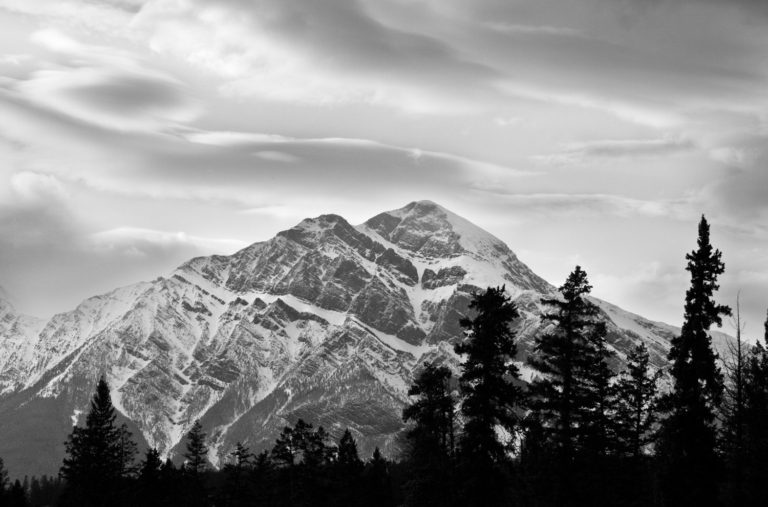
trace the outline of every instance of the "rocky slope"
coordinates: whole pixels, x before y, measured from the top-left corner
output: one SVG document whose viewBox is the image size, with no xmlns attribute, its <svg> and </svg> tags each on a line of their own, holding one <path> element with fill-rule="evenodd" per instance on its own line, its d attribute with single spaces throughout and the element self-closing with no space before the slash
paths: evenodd
<svg viewBox="0 0 768 507">
<path fill-rule="evenodd" d="M 239 440 L 256 449 L 270 446 L 280 428 L 300 417 L 326 427 L 333 435 L 350 426 L 366 455 L 376 446 L 394 454 L 402 425 L 400 414 L 414 370 L 425 360 L 436 358 L 456 367 L 452 346 L 461 332 L 457 320 L 466 313 L 472 291 L 503 283 L 522 311 L 516 326 L 521 338 L 521 361 L 541 326 L 541 296 L 553 294 L 554 288 L 524 265 L 504 243 L 464 219 L 431 202 L 421 201 L 378 215 L 356 227 L 335 214 L 309 219 L 265 242 L 256 243 L 232 255 L 194 258 L 166 277 L 125 287 L 88 299 L 73 310 L 43 322 L 16 314 L 12 307 L 0 300 L 0 454 L 15 473 L 55 472 L 62 456 L 64 438 L 86 408 L 97 377 L 104 373 L 112 386 L 114 402 L 139 436 L 165 453 L 176 454 L 184 433 L 198 417 L 212 440 L 210 460 L 219 464 Z M 639 339 L 647 343 L 660 366 L 676 329 L 629 313 L 597 299 L 608 323 L 610 343 L 620 354 Z"/>
</svg>

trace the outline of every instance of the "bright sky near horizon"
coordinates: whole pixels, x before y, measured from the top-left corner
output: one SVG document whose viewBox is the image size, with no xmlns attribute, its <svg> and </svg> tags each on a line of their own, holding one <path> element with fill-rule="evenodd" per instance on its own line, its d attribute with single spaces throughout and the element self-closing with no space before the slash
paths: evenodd
<svg viewBox="0 0 768 507">
<path fill-rule="evenodd" d="M 712 224 L 713 243 L 722 250 L 726 269 L 718 299 L 732 305 L 739 289 L 749 336 L 761 336 L 768 291 L 768 2 L 751 0 L 223 0 L 0 0 L 0 282 L 20 311 L 43 316 L 70 309 L 85 297 L 165 274 L 191 256 L 232 252 L 317 214 L 336 213 L 355 223 L 413 200 L 431 199 L 502 238 L 533 270 L 558 286 L 577 262 L 588 271 L 596 295 L 652 319 L 681 324 L 686 278 L 684 254 L 695 247 L 697 221 L 703 212 Z"/>
</svg>

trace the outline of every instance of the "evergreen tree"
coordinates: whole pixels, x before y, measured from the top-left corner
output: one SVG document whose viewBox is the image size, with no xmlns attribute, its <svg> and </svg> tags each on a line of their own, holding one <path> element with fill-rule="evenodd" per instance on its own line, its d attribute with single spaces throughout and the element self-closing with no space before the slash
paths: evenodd
<svg viewBox="0 0 768 507">
<path fill-rule="evenodd" d="M 273 462 L 279 467 L 291 467 L 295 464 L 297 451 L 295 445 L 294 433 L 293 428 L 289 426 L 285 426 L 278 437 L 271 453 Z"/>
<path fill-rule="evenodd" d="M 506 294 L 504 287 L 489 288 L 483 293 L 475 295 L 468 308 L 476 312 L 474 319 L 464 318 L 459 323 L 465 328 L 466 339 L 454 347 L 457 353 L 466 356 L 459 381 L 463 399 L 461 410 L 465 422 L 460 444 L 462 492 L 462 499 L 469 505 L 489 506 L 505 503 L 504 488 L 494 487 L 492 483 L 504 482 L 505 465 L 509 460 L 510 446 L 518 430 L 519 419 L 517 412 L 522 396 L 518 369 L 514 362 L 517 352 L 514 334 L 509 327 L 519 315 L 517 309 Z M 496 428 L 502 428 L 508 436 L 507 441 L 501 441 Z"/>
<path fill-rule="evenodd" d="M 24 488 L 21 482 L 17 478 L 13 483 L 11 487 L 4 493 L 4 498 L 0 496 L 0 499 L 4 502 L 0 504 L 9 507 L 27 507 L 28 505 L 27 496 Z"/>
<path fill-rule="evenodd" d="M 759 342 L 753 346 L 745 360 L 744 377 L 744 410 L 743 414 L 744 436 L 744 455 L 743 476 L 740 481 L 743 487 L 743 505 L 756 506 L 768 505 L 768 451 L 768 385 L 768 317 L 765 324 L 764 344 Z"/>
<path fill-rule="evenodd" d="M 362 468 L 362 462 L 359 457 L 356 441 L 348 428 L 346 428 L 340 439 L 338 445 L 338 452 L 337 463 L 342 468 L 349 471 Z"/>
<path fill-rule="evenodd" d="M 454 429 L 455 400 L 450 388 L 451 372 L 447 367 L 432 363 L 425 363 L 415 382 L 408 391 L 408 396 L 418 398 L 403 410 L 403 418 L 405 422 L 413 421 L 415 425 L 408 433 L 410 439 L 426 442 L 434 446 L 447 456 L 453 455 L 452 437 Z"/>
<path fill-rule="evenodd" d="M 303 419 L 299 419 L 293 428 L 285 427 L 278 438 L 272 450 L 272 458 L 280 468 L 278 478 L 277 496 L 293 506 L 314 505 L 324 505 L 330 489 L 326 470 L 321 468 L 330 463 L 335 452 L 334 446 L 328 444 L 329 435 L 321 426 L 315 431 L 312 424 L 306 423 Z"/>
<path fill-rule="evenodd" d="M 455 402 L 450 389 L 451 372 L 446 366 L 438 366 L 434 363 L 426 363 L 409 390 L 407 395 L 418 398 L 403 410 L 403 421 L 414 423 L 406 434 L 408 445 L 406 460 L 411 471 L 406 487 L 406 506 L 445 506 L 455 499 L 452 493 L 452 456 L 451 439 L 454 423 L 453 417 Z"/>
<path fill-rule="evenodd" d="M 392 488 L 392 479 L 390 473 L 388 460 L 384 459 L 377 446 L 374 451 L 371 460 L 366 464 L 365 474 L 366 494 L 361 496 L 362 500 L 362 504 L 371 507 L 392 507 L 394 503 Z"/>
<path fill-rule="evenodd" d="M 224 466 L 225 481 L 224 485 L 225 493 L 223 496 L 225 505 L 236 506 L 246 505 L 248 503 L 249 485 L 247 479 L 252 468 L 253 455 L 248 448 L 240 442 L 237 442 L 234 451 L 230 454 L 232 461 Z"/>
<path fill-rule="evenodd" d="M 135 455 L 135 446 L 130 438 L 130 434 L 124 425 L 119 427 L 115 426 L 116 414 L 111 401 L 108 385 L 103 377 L 98 382 L 96 392 L 92 399 L 85 427 L 74 427 L 66 443 L 66 455 L 59 473 L 66 483 L 65 502 L 83 506 L 113 504 L 121 497 L 121 488 L 123 480 L 131 471 L 130 467 Z"/>
<path fill-rule="evenodd" d="M 357 445 L 349 429 L 346 429 L 343 434 L 338 443 L 337 459 L 334 465 L 335 472 L 336 492 L 334 500 L 338 506 L 351 506 L 362 505 L 361 501 L 362 491 L 361 484 L 363 469 L 363 464 L 359 457 Z"/>
<path fill-rule="evenodd" d="M 159 452 L 154 448 L 149 448 L 146 452 L 145 457 L 140 466 L 138 480 L 138 492 L 139 504 L 152 507 L 164 505 L 166 499 L 163 494 L 161 486 L 162 475 L 161 471 L 163 464 L 160 458 Z"/>
<path fill-rule="evenodd" d="M 208 466 L 207 453 L 208 455 L 208 448 L 206 444 L 206 435 L 199 420 L 196 420 L 192 427 L 186 436 L 187 441 L 185 455 L 185 471 L 191 475 L 198 476 L 205 472 Z"/>
<path fill-rule="evenodd" d="M 576 493 L 576 484 L 587 496 L 601 490 L 593 488 L 588 480 L 577 478 L 578 473 L 584 472 L 584 467 L 574 467 L 575 460 L 590 460 L 587 470 L 592 469 L 599 471 L 603 466 L 603 458 L 609 447 L 609 439 L 612 434 L 610 418 L 612 396 L 611 381 L 613 374 L 608 365 L 609 353 L 605 342 L 606 326 L 599 318 L 599 308 L 587 299 L 592 287 L 588 284 L 587 274 L 577 265 L 559 289 L 561 298 L 546 298 L 541 301 L 552 309 L 541 317 L 553 324 L 546 332 L 536 337 L 533 354 L 528 358 L 529 364 L 544 375 L 535 378 L 529 386 L 529 405 L 536 421 L 540 421 L 546 446 L 552 449 L 556 459 L 555 481 L 552 490 L 556 502 L 561 503 L 581 501 Z"/>
<path fill-rule="evenodd" d="M 267 451 L 263 451 L 256 456 L 254 464 L 252 468 L 252 479 L 254 488 L 254 492 L 252 496 L 253 503 L 266 506 L 271 505 L 274 476 L 274 467 L 270 455 Z"/>
<path fill-rule="evenodd" d="M 680 335 L 673 338 L 668 358 L 671 362 L 672 390 L 662 401 L 667 414 L 662 423 L 661 442 L 665 462 L 664 473 L 664 494 L 668 505 L 691 505 L 704 506 L 717 504 L 718 492 L 719 463 L 715 452 L 716 442 L 715 410 L 722 398 L 723 378 L 718 367 L 708 331 L 713 324 L 722 325 L 722 316 L 731 314 L 730 308 L 716 303 L 712 297 L 718 288 L 717 279 L 724 271 L 720 250 L 714 250 L 710 242 L 710 228 L 703 216 L 698 227 L 698 245 L 696 250 L 686 255 L 687 267 L 691 277 L 691 284 L 686 294 L 684 321 Z"/>
<path fill-rule="evenodd" d="M 9 485 L 8 473 L 4 465 L 2 458 L 0 458 L 0 499 L 4 497 Z"/>
<path fill-rule="evenodd" d="M 644 448 L 654 439 L 653 431 L 656 420 L 656 414 L 655 407 L 658 381 L 661 375 L 661 370 L 655 373 L 651 371 L 649 352 L 644 344 L 640 343 L 628 353 L 626 361 L 627 365 L 616 383 L 616 419 L 617 441 L 621 453 L 636 460 L 642 457 Z"/>
<path fill-rule="evenodd" d="M 199 420 L 196 420 L 192 427 L 186 436 L 187 443 L 186 444 L 185 461 L 183 469 L 184 474 L 183 481 L 184 485 L 183 492 L 183 503 L 190 506 L 200 506 L 207 505 L 208 501 L 207 496 L 207 489 L 203 477 L 208 468 L 206 435 Z"/>
<path fill-rule="evenodd" d="M 529 388 L 529 406 L 540 418 L 549 440 L 565 462 L 570 461 L 586 439 L 585 432 L 603 432 L 593 426 L 603 424 L 610 371 L 607 367 L 607 353 L 604 340 L 605 334 L 605 324 L 598 320 L 599 308 L 585 298 L 591 290 L 586 273 L 577 265 L 563 285 L 559 288 L 562 298 L 546 298 L 541 301 L 553 309 L 543 315 L 543 319 L 554 324 L 548 331 L 536 337 L 533 354 L 528 359 L 529 364 L 543 374 L 533 380 Z"/>
</svg>

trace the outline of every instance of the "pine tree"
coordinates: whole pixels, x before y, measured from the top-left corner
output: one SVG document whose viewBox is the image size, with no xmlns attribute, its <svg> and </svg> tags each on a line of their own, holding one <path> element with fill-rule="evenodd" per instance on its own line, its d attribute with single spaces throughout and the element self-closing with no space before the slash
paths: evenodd
<svg viewBox="0 0 768 507">
<path fill-rule="evenodd" d="M 724 271 L 720 250 L 714 250 L 710 242 L 710 227 L 703 216 L 699 224 L 697 249 L 686 255 L 687 267 L 691 277 L 691 284 L 686 294 L 684 321 L 680 335 L 674 338 L 668 357 L 671 363 L 672 390 L 662 401 L 667 414 L 662 424 L 662 451 L 665 460 L 664 479 L 664 494 L 669 505 L 716 505 L 718 496 L 718 461 L 715 451 L 716 439 L 715 411 L 722 398 L 723 378 L 718 367 L 708 331 L 712 325 L 722 325 L 722 316 L 732 314 L 729 307 L 715 303 L 713 296 L 718 287 L 717 279 Z"/>
<path fill-rule="evenodd" d="M 626 368 L 621 374 L 616 384 L 616 416 L 617 442 L 621 453 L 636 460 L 642 457 L 644 448 L 654 439 L 653 431 L 656 420 L 656 414 L 655 407 L 658 381 L 662 371 L 652 372 L 650 364 L 650 356 L 646 346 L 641 342 L 629 352 L 626 361 Z"/>
<path fill-rule="evenodd" d="M 65 445 L 67 453 L 59 474 L 67 483 L 64 501 L 84 506 L 114 503 L 114 498 L 119 498 L 123 480 L 130 472 L 136 449 L 130 434 L 124 425 L 119 427 L 115 426 L 116 414 L 111 401 L 108 385 L 103 377 L 98 382 L 96 392 L 92 399 L 85 427 L 74 427 Z"/>
<path fill-rule="evenodd" d="M 272 459 L 278 467 L 291 467 L 295 464 L 297 451 L 295 447 L 295 440 L 293 434 L 294 433 L 293 428 L 289 426 L 285 426 L 278 437 L 272 450 Z"/>
<path fill-rule="evenodd" d="M 455 424 L 454 415 L 455 400 L 450 389 L 451 371 L 446 367 L 432 362 L 424 364 L 415 382 L 408 391 L 408 396 L 418 398 L 403 410 L 403 418 L 405 422 L 412 421 L 416 424 L 408 433 L 411 439 L 426 442 L 434 446 L 447 456 L 453 454 L 452 439 Z"/>
<path fill-rule="evenodd" d="M 208 448 L 206 444 L 206 435 L 199 420 L 196 420 L 192 427 L 186 436 L 187 441 L 185 455 L 185 471 L 191 475 L 198 476 L 205 472 L 208 466 L 207 453 L 208 455 Z"/>
<path fill-rule="evenodd" d="M 25 490 L 21 482 L 17 479 L 5 493 L 5 498 L 0 497 L 5 502 L 0 504 L 7 507 L 27 507 L 28 503 Z"/>
<path fill-rule="evenodd" d="M 248 502 L 248 497 L 249 491 L 247 478 L 251 470 L 253 465 L 252 461 L 254 457 L 249 448 L 240 442 L 237 442 L 234 450 L 230 455 L 233 461 L 224 465 L 225 483 L 225 494 L 223 495 L 225 500 L 225 505 L 236 506 L 246 505 Z"/>
<path fill-rule="evenodd" d="M 252 479 L 254 488 L 254 492 L 252 496 L 252 502 L 258 505 L 263 505 L 267 506 L 271 505 L 273 487 L 275 475 L 274 467 L 268 451 L 263 451 L 256 456 L 252 471 Z"/>
<path fill-rule="evenodd" d="M 586 298 L 592 288 L 587 279 L 587 274 L 577 265 L 560 289 L 561 298 L 546 298 L 541 301 L 553 309 L 542 317 L 554 325 L 535 339 L 534 353 L 528 359 L 529 364 L 543 374 L 533 380 L 529 388 L 529 406 L 541 419 L 547 438 L 560 456 L 563 463 L 569 463 L 584 446 L 602 447 L 606 432 L 610 379 L 612 375 L 607 363 L 609 356 L 605 342 L 605 325 L 599 318 L 599 308 Z"/>
<path fill-rule="evenodd" d="M 394 503 L 392 488 L 392 480 L 389 468 L 389 464 L 387 460 L 383 458 L 378 447 L 376 447 L 369 462 L 366 464 L 365 476 L 366 490 L 367 494 L 362 496 L 364 505 L 371 507 L 392 507 Z"/>
<path fill-rule="evenodd" d="M 139 467 L 137 490 L 138 500 L 137 504 L 153 507 L 164 505 L 164 499 L 161 489 L 161 474 L 162 462 L 158 451 L 154 448 L 150 448 L 146 451 L 144 459 Z"/>
<path fill-rule="evenodd" d="M 348 428 L 346 428 L 340 439 L 338 445 L 338 455 L 337 462 L 339 466 L 347 470 L 352 470 L 362 468 L 362 462 L 359 457 L 356 441 Z"/>
<path fill-rule="evenodd" d="M 363 469 L 363 464 L 359 457 L 357 445 L 349 429 L 346 429 L 339 440 L 338 445 L 337 459 L 334 465 L 335 473 L 336 493 L 333 498 L 336 504 L 342 507 L 348 507 L 361 505 L 361 499 L 362 491 L 361 484 Z"/>
<path fill-rule="evenodd" d="M 4 496 L 8 488 L 9 484 L 8 473 L 4 466 L 4 462 L 2 458 L 0 458 L 0 499 Z"/>
<path fill-rule="evenodd" d="M 516 433 L 519 421 L 516 410 L 521 404 L 522 390 L 519 384 L 519 370 L 513 361 L 517 354 L 515 336 L 509 326 L 519 315 L 516 307 L 505 293 L 505 287 L 489 288 L 483 294 L 476 294 L 470 303 L 469 309 L 478 312 L 474 319 L 464 318 L 459 322 L 466 331 L 466 339 L 455 346 L 455 353 L 466 356 L 459 379 L 463 400 L 461 410 L 465 420 L 461 442 L 462 452 L 481 456 L 485 461 L 502 462 L 508 458 L 509 443 L 499 441 L 496 428 L 501 426 L 510 436 Z"/>
<path fill-rule="evenodd" d="M 553 458 L 555 481 L 550 489 L 556 503 L 587 501 L 602 501 L 593 496 L 602 489 L 593 487 L 593 481 L 602 481 L 601 474 L 605 467 L 604 457 L 611 444 L 610 439 L 613 433 L 611 425 L 612 397 L 611 381 L 613 374 L 608 365 L 610 355 L 605 341 L 606 327 L 599 317 L 599 308 L 587 299 L 592 287 L 588 282 L 587 274 L 577 265 L 559 289 L 561 297 L 541 300 L 552 309 L 543 315 L 543 320 L 553 323 L 542 335 L 536 336 L 533 354 L 528 357 L 528 363 L 543 375 L 534 378 L 529 387 L 529 404 L 535 420 L 540 422 L 544 437 L 544 446 L 538 444 L 542 451 Z M 585 466 L 575 466 L 577 460 L 586 461 Z"/>
<path fill-rule="evenodd" d="M 493 487 L 492 482 L 503 483 L 505 470 L 509 460 L 511 445 L 518 430 L 519 420 L 517 410 L 521 404 L 522 392 L 520 385 L 519 370 L 513 361 L 517 354 L 515 336 L 509 326 L 519 315 L 516 307 L 505 293 L 505 287 L 491 288 L 474 296 L 468 308 L 476 312 L 474 319 L 464 318 L 459 322 L 465 330 L 465 340 L 455 346 L 456 353 L 466 356 L 459 381 L 463 399 L 461 410 L 465 421 L 460 444 L 462 499 L 469 505 L 491 506 L 506 502 L 503 488 Z M 497 428 L 503 429 L 508 437 L 505 442 L 499 438 Z"/>
<path fill-rule="evenodd" d="M 452 489 L 452 456 L 451 439 L 454 423 L 453 417 L 455 402 L 450 389 L 451 372 L 447 367 L 427 362 L 418 375 L 415 382 L 408 391 L 408 395 L 418 398 L 403 410 L 403 421 L 414 423 L 407 432 L 408 447 L 406 457 L 410 471 L 410 477 L 405 486 L 405 506 L 445 506 L 453 500 Z"/>
<path fill-rule="evenodd" d="M 768 505 L 768 451 L 768 389 L 768 317 L 765 323 L 764 343 L 758 343 L 753 346 L 745 360 L 744 377 L 744 410 L 743 414 L 744 436 L 744 475 L 741 481 L 744 492 L 744 505 L 755 506 Z"/>
</svg>

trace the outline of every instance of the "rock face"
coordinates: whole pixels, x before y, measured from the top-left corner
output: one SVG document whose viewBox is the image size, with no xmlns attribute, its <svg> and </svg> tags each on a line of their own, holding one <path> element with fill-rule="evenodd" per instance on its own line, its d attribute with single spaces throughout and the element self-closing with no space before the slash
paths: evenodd
<svg viewBox="0 0 768 507">
<path fill-rule="evenodd" d="M 504 284 L 518 305 L 522 316 L 515 324 L 521 340 L 521 362 L 541 327 L 541 297 L 556 290 L 522 263 L 503 242 L 433 202 L 421 201 L 378 215 L 358 227 L 333 214 L 306 220 L 270 240 L 254 244 L 232 255 L 194 258 L 168 276 L 126 287 L 86 300 L 75 309 L 44 322 L 16 314 L 11 306 L 0 301 L 0 454 L 14 474 L 56 473 L 63 454 L 63 440 L 86 409 L 98 375 L 105 374 L 111 386 L 114 403 L 133 426 L 135 434 L 168 455 L 177 455 L 184 434 L 199 417 L 210 437 L 210 461 L 219 465 L 239 440 L 256 449 L 270 447 L 281 427 L 300 418 L 325 426 L 335 436 L 349 426 L 366 456 L 378 445 L 385 453 L 396 454 L 402 426 L 401 413 L 414 372 L 424 360 L 437 359 L 456 368 L 458 361 L 452 350 L 473 291 Z M 610 343 L 620 354 L 640 339 L 648 344 L 657 365 L 662 365 L 675 327 L 651 322 L 597 299 L 608 324 Z"/>
</svg>

